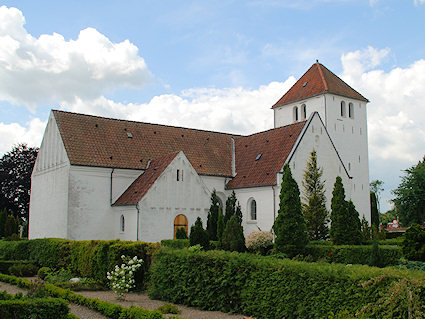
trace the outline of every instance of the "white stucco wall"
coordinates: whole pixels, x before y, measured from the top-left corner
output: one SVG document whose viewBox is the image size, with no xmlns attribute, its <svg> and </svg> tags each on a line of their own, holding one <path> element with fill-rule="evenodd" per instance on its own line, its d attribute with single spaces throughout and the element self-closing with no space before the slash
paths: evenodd
<svg viewBox="0 0 425 319">
<path fill-rule="evenodd" d="M 53 115 L 51 114 L 46 128 L 32 175 L 30 204 L 29 215 L 29 239 L 40 238 L 54 237 L 61 238 L 67 238 L 67 230 L 68 216 L 67 212 L 68 200 L 68 177 L 70 165 Z"/>
<path fill-rule="evenodd" d="M 361 216 L 364 215 L 370 223 L 369 175 L 368 154 L 367 129 L 367 120 L 366 103 L 361 101 L 332 94 L 322 94 L 317 96 L 294 103 L 292 103 L 274 109 L 274 114 L 275 128 L 293 123 L 293 107 L 296 106 L 300 109 L 301 104 L 305 104 L 307 108 L 307 116 L 315 111 L 319 113 L 338 152 L 351 177 L 352 189 L 349 190 L 350 196 Z M 341 116 L 341 101 L 344 101 L 346 106 L 346 116 Z M 349 117 L 348 109 L 351 102 L 354 108 L 354 118 Z"/>
<path fill-rule="evenodd" d="M 174 235 L 174 220 L 177 215 L 184 214 L 188 220 L 188 227 L 194 224 L 197 217 L 201 217 L 204 229 L 206 226 L 207 216 L 210 203 L 210 192 L 183 153 L 181 151 L 156 181 L 145 196 L 139 203 L 140 214 L 139 219 L 139 240 L 150 242 L 157 242 L 163 239 L 172 239 Z M 177 181 L 176 176 L 177 169 L 183 172 L 183 181 Z M 128 207 L 127 210 L 129 212 L 135 208 Z"/>
</svg>

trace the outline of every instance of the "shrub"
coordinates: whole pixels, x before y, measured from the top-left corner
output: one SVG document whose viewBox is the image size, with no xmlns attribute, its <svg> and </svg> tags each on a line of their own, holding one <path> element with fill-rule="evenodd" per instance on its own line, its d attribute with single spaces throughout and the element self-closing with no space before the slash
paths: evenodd
<svg viewBox="0 0 425 319">
<path fill-rule="evenodd" d="M 265 255 L 268 250 L 273 246 L 273 237 L 272 233 L 264 231 L 254 231 L 249 234 L 246 239 L 246 246 L 248 250 L 253 252 L 255 253 L 259 253 Z"/>
<path fill-rule="evenodd" d="M 220 251 L 203 251 L 193 254 L 186 250 L 161 249 L 157 254 L 151 269 L 151 281 L 148 292 L 149 297 L 175 303 L 198 307 L 202 309 L 241 313 L 260 318 L 326 318 L 331 312 L 338 313 L 347 309 L 353 314 L 362 310 L 365 318 L 408 318 L 409 308 L 417 312 L 415 317 L 420 317 L 424 301 L 425 275 L 418 272 L 411 272 L 388 268 L 384 269 L 355 265 L 349 267 L 339 264 L 297 262 L 292 260 Z M 388 306 L 395 291 L 395 305 Z M 402 297 L 410 301 L 404 303 Z M 397 292 L 397 287 L 402 288 Z"/>
<path fill-rule="evenodd" d="M 18 235 L 17 234 L 18 230 L 18 219 L 11 215 L 8 215 L 6 218 L 4 226 L 4 235 L 6 238 L 14 234 Z"/>
<path fill-rule="evenodd" d="M 30 277 L 36 275 L 38 270 L 38 267 L 32 264 L 17 264 L 12 266 L 9 268 L 9 272 L 12 276 L 13 275 L 21 277 Z"/>
<path fill-rule="evenodd" d="M 167 303 L 164 304 L 156 309 L 157 310 L 163 314 L 181 314 L 181 312 L 177 307 L 177 306 Z"/>
<path fill-rule="evenodd" d="M 44 280 L 48 274 L 49 275 L 51 273 L 51 269 L 48 267 L 41 267 L 38 271 L 37 275 L 40 279 Z"/>
<path fill-rule="evenodd" d="M 402 249 L 403 255 L 406 259 L 420 261 L 425 261 L 425 229 L 416 224 L 410 227 L 405 233 L 404 239 L 402 243 Z"/>
<path fill-rule="evenodd" d="M 246 250 L 245 243 L 245 239 L 243 233 L 243 229 L 238 220 L 238 217 L 234 214 L 227 223 L 224 231 L 222 237 L 221 248 L 225 250 L 242 252 Z"/>
<path fill-rule="evenodd" d="M 135 287 L 134 275 L 137 269 L 141 267 L 143 263 L 143 259 L 138 259 L 136 255 L 132 258 L 121 255 L 122 261 L 121 266 L 116 265 L 113 271 L 107 273 L 107 278 L 110 282 L 111 289 L 116 293 L 118 299 L 120 300 L 124 298 L 124 293 Z"/>
<path fill-rule="evenodd" d="M 202 222 L 200 217 L 198 217 L 194 225 L 191 226 L 189 238 L 190 244 L 190 246 L 193 246 L 199 244 L 203 247 L 201 248 L 207 249 L 209 244 L 208 233 L 207 231 L 203 229 Z"/>
<path fill-rule="evenodd" d="M 184 227 L 181 227 L 177 229 L 176 234 L 176 239 L 187 239 L 187 235 L 186 231 Z"/>
<path fill-rule="evenodd" d="M 0 273 L 3 273 L 8 274 L 9 272 L 9 268 L 12 268 L 10 267 L 20 265 L 24 264 L 28 264 L 30 262 L 23 260 L 0 260 Z"/>
<path fill-rule="evenodd" d="M 161 246 L 166 247 L 168 247 L 176 249 L 181 249 L 186 248 L 190 246 L 190 243 L 188 239 L 177 239 L 173 240 L 162 240 L 161 242 Z"/>
</svg>

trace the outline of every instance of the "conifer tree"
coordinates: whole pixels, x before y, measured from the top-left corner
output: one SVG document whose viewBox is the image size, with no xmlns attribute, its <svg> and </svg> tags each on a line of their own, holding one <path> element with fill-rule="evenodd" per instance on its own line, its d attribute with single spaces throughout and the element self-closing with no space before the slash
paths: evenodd
<svg viewBox="0 0 425 319">
<path fill-rule="evenodd" d="M 302 206 L 310 240 L 322 240 L 327 239 L 329 232 L 328 224 L 329 220 L 328 212 L 326 208 L 325 185 L 321 180 L 323 169 L 318 167 L 316 151 L 314 149 L 311 153 L 306 169 L 303 176 L 304 178 L 302 184 L 304 188 L 304 200 L 305 202 Z"/>
<path fill-rule="evenodd" d="M 5 209 L 0 209 L 0 238 L 4 237 L 5 235 L 5 226 L 7 215 L 6 209 L 4 208 Z"/>
<path fill-rule="evenodd" d="M 366 241 L 371 239 L 371 226 L 370 228 L 368 222 L 365 217 L 366 216 L 363 216 L 361 222 L 361 228 L 362 238 L 365 242 Z"/>
<path fill-rule="evenodd" d="M 224 221 L 224 216 L 221 208 L 219 208 L 219 212 L 217 226 L 217 238 L 219 242 L 219 246 L 221 246 L 222 235 L 223 235 L 224 230 L 225 226 Z"/>
<path fill-rule="evenodd" d="M 215 188 L 211 195 L 211 205 L 208 213 L 207 224 L 207 229 L 209 236 L 210 240 L 217 240 L 217 225 L 219 210 L 219 201 L 216 192 Z"/>
<path fill-rule="evenodd" d="M 202 222 L 201 218 L 199 216 L 193 225 L 191 226 L 189 238 L 190 244 L 192 246 L 199 244 L 203 248 L 208 248 L 209 244 L 208 233 L 207 231 L 203 229 Z"/>
<path fill-rule="evenodd" d="M 239 224 L 242 224 L 242 214 L 240 205 L 237 200 L 236 195 L 234 191 L 233 190 L 231 196 L 228 197 L 226 201 L 226 208 L 224 218 L 224 224 L 226 224 L 230 219 L 233 215 L 236 215 L 238 219 Z"/>
<path fill-rule="evenodd" d="M 224 250 L 235 251 L 242 252 L 246 250 L 245 243 L 245 239 L 243 233 L 243 228 L 239 222 L 237 216 L 233 215 L 227 223 L 224 231 L 222 237 L 221 245 Z"/>
<path fill-rule="evenodd" d="M 4 227 L 4 236 L 7 237 L 11 236 L 11 235 L 19 233 L 18 232 L 19 223 L 18 225 L 18 219 L 11 215 L 7 215 Z"/>
<path fill-rule="evenodd" d="M 187 236 L 186 231 L 184 227 L 179 227 L 176 232 L 176 239 L 187 239 Z"/>
<path fill-rule="evenodd" d="M 297 183 L 293 178 L 288 163 L 284 167 L 283 179 L 281 186 L 279 211 L 273 227 L 276 236 L 275 243 L 275 247 L 277 251 L 285 253 L 291 257 L 304 252 L 305 247 L 308 243 L 308 236 L 307 229 L 304 217 L 302 213 L 299 189 Z"/>
<path fill-rule="evenodd" d="M 331 222 L 330 235 L 331 241 L 335 244 L 358 244 L 361 240 L 361 225 L 358 212 L 356 210 L 354 205 L 351 200 L 348 203 L 345 199 L 345 191 L 343 186 L 341 177 L 337 176 L 333 191 L 333 196 L 331 202 Z"/>
<path fill-rule="evenodd" d="M 371 222 L 372 226 L 376 227 L 376 229 L 379 229 L 379 226 L 380 222 L 378 208 L 377 198 L 376 193 L 371 191 L 370 194 L 371 215 Z"/>
</svg>

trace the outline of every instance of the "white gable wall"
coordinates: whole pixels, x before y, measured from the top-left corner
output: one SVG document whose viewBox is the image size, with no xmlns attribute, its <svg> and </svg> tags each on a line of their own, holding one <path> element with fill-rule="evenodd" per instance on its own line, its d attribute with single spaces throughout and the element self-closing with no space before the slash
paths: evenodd
<svg viewBox="0 0 425 319">
<path fill-rule="evenodd" d="M 183 214 L 187 217 L 189 230 L 198 216 L 202 219 L 204 229 L 206 226 L 207 216 L 210 204 L 210 193 L 209 191 L 184 154 L 180 152 L 155 182 L 147 193 L 139 203 L 139 240 L 150 242 L 157 242 L 163 239 L 172 239 L 174 235 L 174 220 L 177 215 Z M 137 218 L 137 214 L 134 206 L 124 206 L 120 212 L 124 211 L 128 216 L 132 215 Z M 177 181 L 177 168 L 183 173 L 183 180 Z M 117 210 L 116 214 L 121 214 Z"/>
<path fill-rule="evenodd" d="M 29 239 L 49 237 L 67 238 L 67 230 L 68 216 L 67 212 L 68 200 L 68 180 L 70 164 L 55 120 L 53 114 L 50 114 L 49 120 L 44 134 L 42 142 L 32 175 L 29 220 Z"/>
<path fill-rule="evenodd" d="M 327 201 L 326 206 L 329 212 L 334 184 L 337 176 L 341 176 L 345 191 L 347 200 L 351 198 L 352 188 L 352 183 L 345 171 L 343 165 L 334 149 L 322 123 L 318 115 L 316 113 L 313 117 L 304 135 L 289 162 L 292 174 L 298 185 L 302 200 L 304 189 L 302 185 L 303 177 L 310 155 L 313 150 L 316 150 L 318 166 L 323 168 L 323 172 L 322 179 L 325 183 L 325 194 Z M 358 203 L 354 202 L 357 208 Z M 279 186 L 279 193 L 280 191 L 280 184 Z"/>
</svg>

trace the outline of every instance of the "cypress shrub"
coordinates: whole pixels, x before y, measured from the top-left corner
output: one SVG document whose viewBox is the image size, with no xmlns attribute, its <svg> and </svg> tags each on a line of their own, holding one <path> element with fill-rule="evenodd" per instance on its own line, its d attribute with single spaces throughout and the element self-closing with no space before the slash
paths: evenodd
<svg viewBox="0 0 425 319">
<path fill-rule="evenodd" d="M 18 219 L 11 215 L 7 215 L 4 226 L 4 236 L 7 237 L 11 236 L 11 235 L 19 233 L 18 232 Z"/>
<path fill-rule="evenodd" d="M 187 239 L 187 236 L 186 231 L 184 227 L 181 227 L 177 229 L 176 234 L 176 239 Z"/>
<path fill-rule="evenodd" d="M 425 261 L 425 229 L 418 225 L 414 224 L 406 231 L 404 235 L 404 239 L 401 245 L 403 254 L 404 257 L 409 260 L 421 261 Z"/>
<path fill-rule="evenodd" d="M 214 189 L 211 195 L 211 205 L 208 213 L 207 222 L 207 227 L 206 227 L 209 237 L 210 240 L 214 240 L 214 241 L 218 240 L 217 233 L 217 226 L 219 211 L 219 203 L 218 198 L 216 194 L 216 190 Z"/>
<path fill-rule="evenodd" d="M 224 217 L 221 207 L 219 210 L 219 212 L 217 226 L 217 236 L 219 244 L 219 246 L 221 245 L 222 237 L 224 230 L 225 226 Z"/>
<path fill-rule="evenodd" d="M 301 207 L 300 194 L 298 186 L 296 182 L 293 178 L 288 163 L 284 167 L 284 172 L 281 187 L 279 211 L 273 226 L 274 231 L 276 236 L 275 241 L 275 247 L 277 251 L 282 252 L 292 257 L 296 255 L 304 252 L 305 247 L 309 242 L 307 228 Z"/>
<path fill-rule="evenodd" d="M 221 247 L 222 249 L 230 251 L 235 251 L 242 252 L 246 250 L 245 244 L 245 240 L 242 227 L 240 224 L 236 215 L 233 215 L 227 223 L 224 231 L 222 236 Z"/>
<path fill-rule="evenodd" d="M 198 244 L 202 247 L 202 248 L 207 249 L 209 244 L 208 233 L 207 231 L 203 229 L 201 217 L 198 217 L 194 225 L 191 226 L 189 238 L 190 244 L 190 246 L 194 246 Z"/>
</svg>

